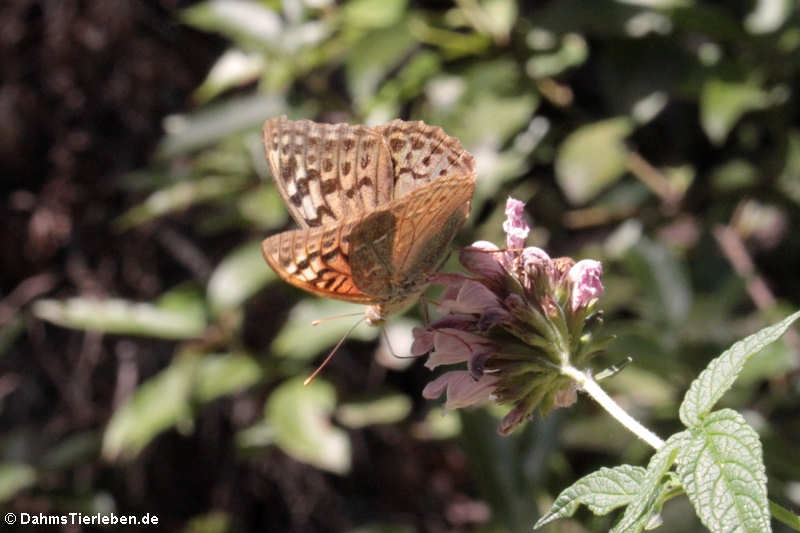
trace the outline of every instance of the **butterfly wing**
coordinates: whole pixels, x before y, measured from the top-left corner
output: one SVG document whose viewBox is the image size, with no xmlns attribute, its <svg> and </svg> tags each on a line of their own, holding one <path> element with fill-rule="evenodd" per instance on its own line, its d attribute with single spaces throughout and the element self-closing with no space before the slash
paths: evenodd
<svg viewBox="0 0 800 533">
<path fill-rule="evenodd" d="M 394 191 L 393 198 L 401 198 L 413 190 L 432 181 L 456 175 L 474 175 L 475 164 L 473 156 L 465 150 L 457 139 L 446 134 L 440 127 L 427 125 L 421 121 L 410 121 L 394 120 L 384 125 L 372 128 L 385 138 L 391 155 L 394 177 Z"/>
<path fill-rule="evenodd" d="M 263 128 L 264 144 L 272 176 L 292 216 L 301 227 L 317 227 L 332 224 L 371 210 L 391 200 L 393 183 L 392 162 L 385 139 L 375 131 L 365 126 L 344 124 L 324 124 L 305 120 L 293 121 L 280 117 L 266 121 Z"/>
<path fill-rule="evenodd" d="M 467 218 L 475 183 L 475 174 L 449 175 L 435 180 L 412 191 L 404 197 L 394 200 L 384 208 L 376 210 L 355 224 L 350 233 L 350 267 L 355 285 L 363 292 L 383 301 L 403 300 L 411 293 L 420 291 L 427 283 L 428 275 L 437 269 L 455 235 Z"/>
<path fill-rule="evenodd" d="M 283 280 L 299 288 L 320 296 L 357 303 L 371 304 L 375 299 L 363 293 L 353 282 L 349 259 L 349 236 L 355 223 L 347 222 L 337 225 L 308 228 L 283 232 L 265 239 L 262 244 L 262 252 L 268 264 Z"/>
</svg>

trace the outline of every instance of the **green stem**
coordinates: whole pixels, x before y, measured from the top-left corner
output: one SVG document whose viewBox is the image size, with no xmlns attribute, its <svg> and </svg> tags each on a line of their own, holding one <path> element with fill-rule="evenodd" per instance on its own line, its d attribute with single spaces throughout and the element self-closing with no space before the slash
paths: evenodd
<svg viewBox="0 0 800 533">
<path fill-rule="evenodd" d="M 796 515 L 787 509 L 772 500 L 769 500 L 769 504 L 771 515 L 777 520 L 796 531 L 800 531 L 800 516 Z"/>
<path fill-rule="evenodd" d="M 596 401 L 612 416 L 630 431 L 656 449 L 660 449 L 664 445 L 664 441 L 654 433 L 645 427 L 630 415 L 615 402 L 597 383 L 591 376 L 569 365 L 565 365 L 561 367 L 561 373 L 569 377 L 578 383 L 584 391 L 588 394 Z"/>
<path fill-rule="evenodd" d="M 592 377 L 570 365 L 563 365 L 560 372 L 576 381 L 582 388 L 589 395 L 603 407 L 613 417 L 634 434 L 657 450 L 664 446 L 664 441 L 632 417 L 613 400 L 597 383 Z M 770 499 L 769 506 L 772 517 L 796 531 L 800 532 L 800 517 Z"/>
</svg>

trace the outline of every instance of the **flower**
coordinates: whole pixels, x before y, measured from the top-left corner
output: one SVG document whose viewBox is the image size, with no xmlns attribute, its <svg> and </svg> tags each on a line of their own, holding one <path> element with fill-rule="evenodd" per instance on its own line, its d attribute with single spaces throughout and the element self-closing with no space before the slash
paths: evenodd
<svg viewBox="0 0 800 533">
<path fill-rule="evenodd" d="M 603 292 L 601 263 L 593 260 L 576 261 L 567 257 L 553 259 L 541 248 L 523 246 L 530 229 L 524 218 L 524 203 L 509 197 L 506 206 L 507 219 L 503 224 L 508 249 L 502 250 L 487 241 L 479 241 L 461 251 L 459 260 L 470 275 L 440 273 L 432 281 L 446 286 L 437 309 L 445 315 L 424 328 L 415 328 L 412 350 L 413 355 L 428 354 L 427 368 L 466 364 L 466 369 L 447 370 L 423 389 L 423 397 L 430 399 L 446 394 L 446 408 L 460 408 L 491 400 L 512 406 L 498 428 L 501 434 L 508 434 L 533 415 L 536 408 L 544 415 L 553 409 L 572 405 L 576 399 L 576 383 L 561 370 L 572 365 L 582 365 L 604 348 L 611 338 L 596 338 L 591 329 L 601 322 L 589 319 L 597 315 L 595 308 Z"/>
</svg>

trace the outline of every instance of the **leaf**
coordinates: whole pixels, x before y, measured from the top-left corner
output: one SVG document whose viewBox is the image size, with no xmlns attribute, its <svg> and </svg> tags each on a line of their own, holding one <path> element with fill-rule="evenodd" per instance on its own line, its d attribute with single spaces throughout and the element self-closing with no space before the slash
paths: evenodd
<svg viewBox="0 0 800 533">
<path fill-rule="evenodd" d="M 140 385 L 126 402 L 115 411 L 105 430 L 102 447 L 102 455 L 109 460 L 128 460 L 133 458 L 158 434 L 191 417 L 191 407 L 190 402 L 193 377 L 196 368 L 197 358 L 193 356 L 179 356 L 166 368 Z"/>
<path fill-rule="evenodd" d="M 349 27 L 380 28 L 385 28 L 397 23 L 404 12 L 406 7 L 406 0 L 351 0 L 344 4 L 342 11 L 344 18 L 344 24 Z"/>
<path fill-rule="evenodd" d="M 286 323 L 272 343 L 272 350 L 275 355 L 292 359 L 307 360 L 312 358 L 341 339 L 347 332 L 358 318 L 333 320 L 317 326 L 312 326 L 311 321 L 355 312 L 359 314 L 363 307 L 347 303 L 332 300 L 312 299 L 304 299 L 297 303 L 292 310 Z M 364 341 L 375 339 L 379 332 L 378 328 L 368 327 L 362 324 L 355 329 L 348 337 Z"/>
<path fill-rule="evenodd" d="M 217 398 L 249 387 L 259 382 L 262 377 L 262 369 L 256 360 L 247 353 L 231 353 L 222 355 L 207 355 L 200 360 L 195 377 L 196 381 L 193 388 L 193 398 L 200 403 L 207 403 Z"/>
<path fill-rule="evenodd" d="M 765 328 L 737 342 L 710 363 L 693 382 L 688 390 L 680 407 L 679 413 L 681 421 L 688 427 L 698 426 L 711 409 L 727 390 L 731 387 L 747 361 L 769 344 L 780 338 L 793 322 L 800 317 L 800 310 L 776 324 Z"/>
<path fill-rule="evenodd" d="M 585 505 L 596 515 L 604 515 L 621 506 L 630 504 L 638 495 L 646 472 L 644 468 L 628 465 L 622 465 L 612 468 L 604 467 L 580 479 L 559 494 L 549 511 L 533 526 L 535 530 L 555 520 L 572 516 L 581 504 Z"/>
<path fill-rule="evenodd" d="M 361 428 L 369 425 L 398 423 L 407 417 L 411 409 L 411 402 L 405 394 L 386 394 L 374 399 L 343 404 L 337 409 L 336 418 L 342 424 L 353 429 Z"/>
<path fill-rule="evenodd" d="M 240 215 L 258 229 L 270 229 L 282 226 L 288 218 L 288 213 L 284 207 L 282 199 L 275 186 L 266 184 L 255 188 L 242 195 L 237 202 L 237 207 Z M 262 158 L 266 165 L 266 160 L 263 154 L 263 148 L 259 140 L 254 157 Z"/>
<path fill-rule="evenodd" d="M 224 176 L 226 177 L 208 177 L 203 179 L 182 181 L 168 187 L 155 191 L 142 203 L 131 208 L 113 222 L 118 229 L 123 230 L 136 226 L 173 212 L 187 208 L 195 204 L 200 203 L 236 192 L 243 187 L 244 181 L 238 177 Z"/>
<path fill-rule="evenodd" d="M 713 144 L 720 145 L 724 143 L 729 133 L 743 115 L 749 111 L 762 109 L 768 106 L 769 100 L 768 94 L 760 88 L 748 83 L 740 82 L 729 82 L 717 79 L 711 79 L 704 83 L 700 98 L 700 119 L 702 127 Z"/>
<path fill-rule="evenodd" d="M 0 464 L 0 502 L 6 502 L 12 498 L 20 491 L 33 486 L 36 482 L 37 476 L 36 471 L 32 466 L 22 463 L 14 463 L 6 462 Z"/>
<path fill-rule="evenodd" d="M 77 297 L 59 301 L 47 299 L 37 301 L 33 306 L 33 313 L 39 318 L 64 327 L 114 334 L 148 336 L 169 339 L 183 339 L 197 337 L 205 330 L 206 321 L 202 300 L 196 296 L 182 300 L 182 305 L 178 306 L 174 300 L 160 305 L 148 303 L 142 303 L 119 299 L 98 300 Z"/>
<path fill-rule="evenodd" d="M 688 432 L 681 432 L 670 437 L 664 445 L 653 456 L 649 462 L 645 476 L 641 483 L 639 492 L 631 505 L 627 507 L 621 519 L 609 533 L 637 533 L 645 529 L 657 513 L 660 513 L 660 508 L 663 502 L 664 492 L 669 489 L 669 485 L 665 483 L 664 478 L 675 461 L 680 449 L 689 437 Z"/>
<path fill-rule="evenodd" d="M 167 158 L 202 148 L 212 144 L 229 135 L 252 128 L 258 128 L 266 119 L 286 112 L 286 105 L 282 97 L 274 95 L 254 94 L 249 96 L 234 97 L 214 106 L 209 106 L 189 115 L 179 115 L 168 117 L 165 121 L 166 136 L 160 142 L 157 151 L 158 158 Z"/>
<path fill-rule="evenodd" d="M 339 474 L 344 474 L 349 471 L 351 463 L 351 444 L 346 432 L 331 425 L 329 417 L 336 405 L 336 395 L 332 385 L 319 379 L 304 387 L 302 378 L 296 378 L 285 382 L 275 389 L 268 399 L 266 406 L 266 417 L 275 431 L 275 443 L 286 453 L 299 461 Z"/>
<path fill-rule="evenodd" d="M 634 123 L 629 117 L 619 117 L 585 125 L 571 133 L 562 143 L 556 156 L 555 167 L 558 184 L 572 204 L 582 204 L 592 199 L 600 192 L 623 175 L 626 169 L 628 152 L 623 140 L 633 131 Z"/>
<path fill-rule="evenodd" d="M 765 471 L 761 444 L 757 434 L 745 421 L 741 415 L 729 408 L 712 413 L 703 420 L 702 426 L 692 431 L 692 437 L 682 447 L 678 459 L 678 473 L 684 489 L 703 524 L 713 532 L 767 533 L 771 530 Z"/>
<path fill-rule="evenodd" d="M 238 247 L 228 254 L 219 264 L 210 277 L 207 288 L 207 300 L 214 316 L 239 307 L 249 298 L 260 290 L 270 282 L 276 279 L 276 276 L 263 259 L 260 241 L 251 241 Z"/>
</svg>

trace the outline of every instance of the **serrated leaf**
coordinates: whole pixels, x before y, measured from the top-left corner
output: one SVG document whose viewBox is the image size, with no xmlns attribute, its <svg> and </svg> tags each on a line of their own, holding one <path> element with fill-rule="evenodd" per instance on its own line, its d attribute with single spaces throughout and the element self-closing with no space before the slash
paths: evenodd
<svg viewBox="0 0 800 533">
<path fill-rule="evenodd" d="M 351 462 L 351 445 L 347 433 L 330 424 L 330 416 L 336 405 L 336 394 L 334 388 L 327 382 L 317 379 L 307 386 L 303 386 L 303 378 L 296 378 L 285 382 L 275 389 L 267 401 L 266 410 L 267 419 L 274 430 L 275 443 L 286 453 L 299 461 L 339 474 L 344 474 L 349 471 Z"/>
<path fill-rule="evenodd" d="M 664 479 L 673 464 L 680 449 L 689 436 L 687 432 L 682 432 L 672 436 L 653 456 L 648 465 L 647 470 L 638 492 L 632 504 L 627 507 L 621 519 L 609 533 L 637 533 L 644 530 L 651 521 L 654 515 L 660 512 L 664 492 L 668 487 L 665 483 Z"/>
<path fill-rule="evenodd" d="M 251 241 L 235 249 L 224 258 L 216 268 L 209 280 L 207 290 L 207 297 L 212 313 L 217 314 L 238 307 L 276 277 L 263 259 L 260 241 Z"/>
<path fill-rule="evenodd" d="M 702 418 L 707 415 L 714 405 L 733 384 L 746 362 L 765 347 L 780 338 L 793 322 L 800 317 L 800 310 L 776 324 L 765 328 L 737 342 L 710 363 L 692 383 L 684 398 L 679 411 L 680 419 L 687 427 L 698 426 Z"/>
<path fill-rule="evenodd" d="M 585 505 L 596 515 L 604 515 L 618 507 L 630 504 L 638 495 L 646 472 L 645 468 L 628 465 L 622 465 L 612 468 L 604 467 L 582 478 L 560 493 L 548 512 L 533 526 L 535 530 L 557 519 L 568 517 L 573 515 L 581 504 Z"/>
<path fill-rule="evenodd" d="M 771 531 L 770 516 L 767 496 L 766 477 L 761 444 L 758 436 L 739 413 L 729 409 L 712 412 L 703 422 L 702 426 L 692 431 L 693 435 L 682 447 L 678 459 L 678 472 L 685 491 L 703 524 L 713 532 L 766 533 Z"/>
</svg>

